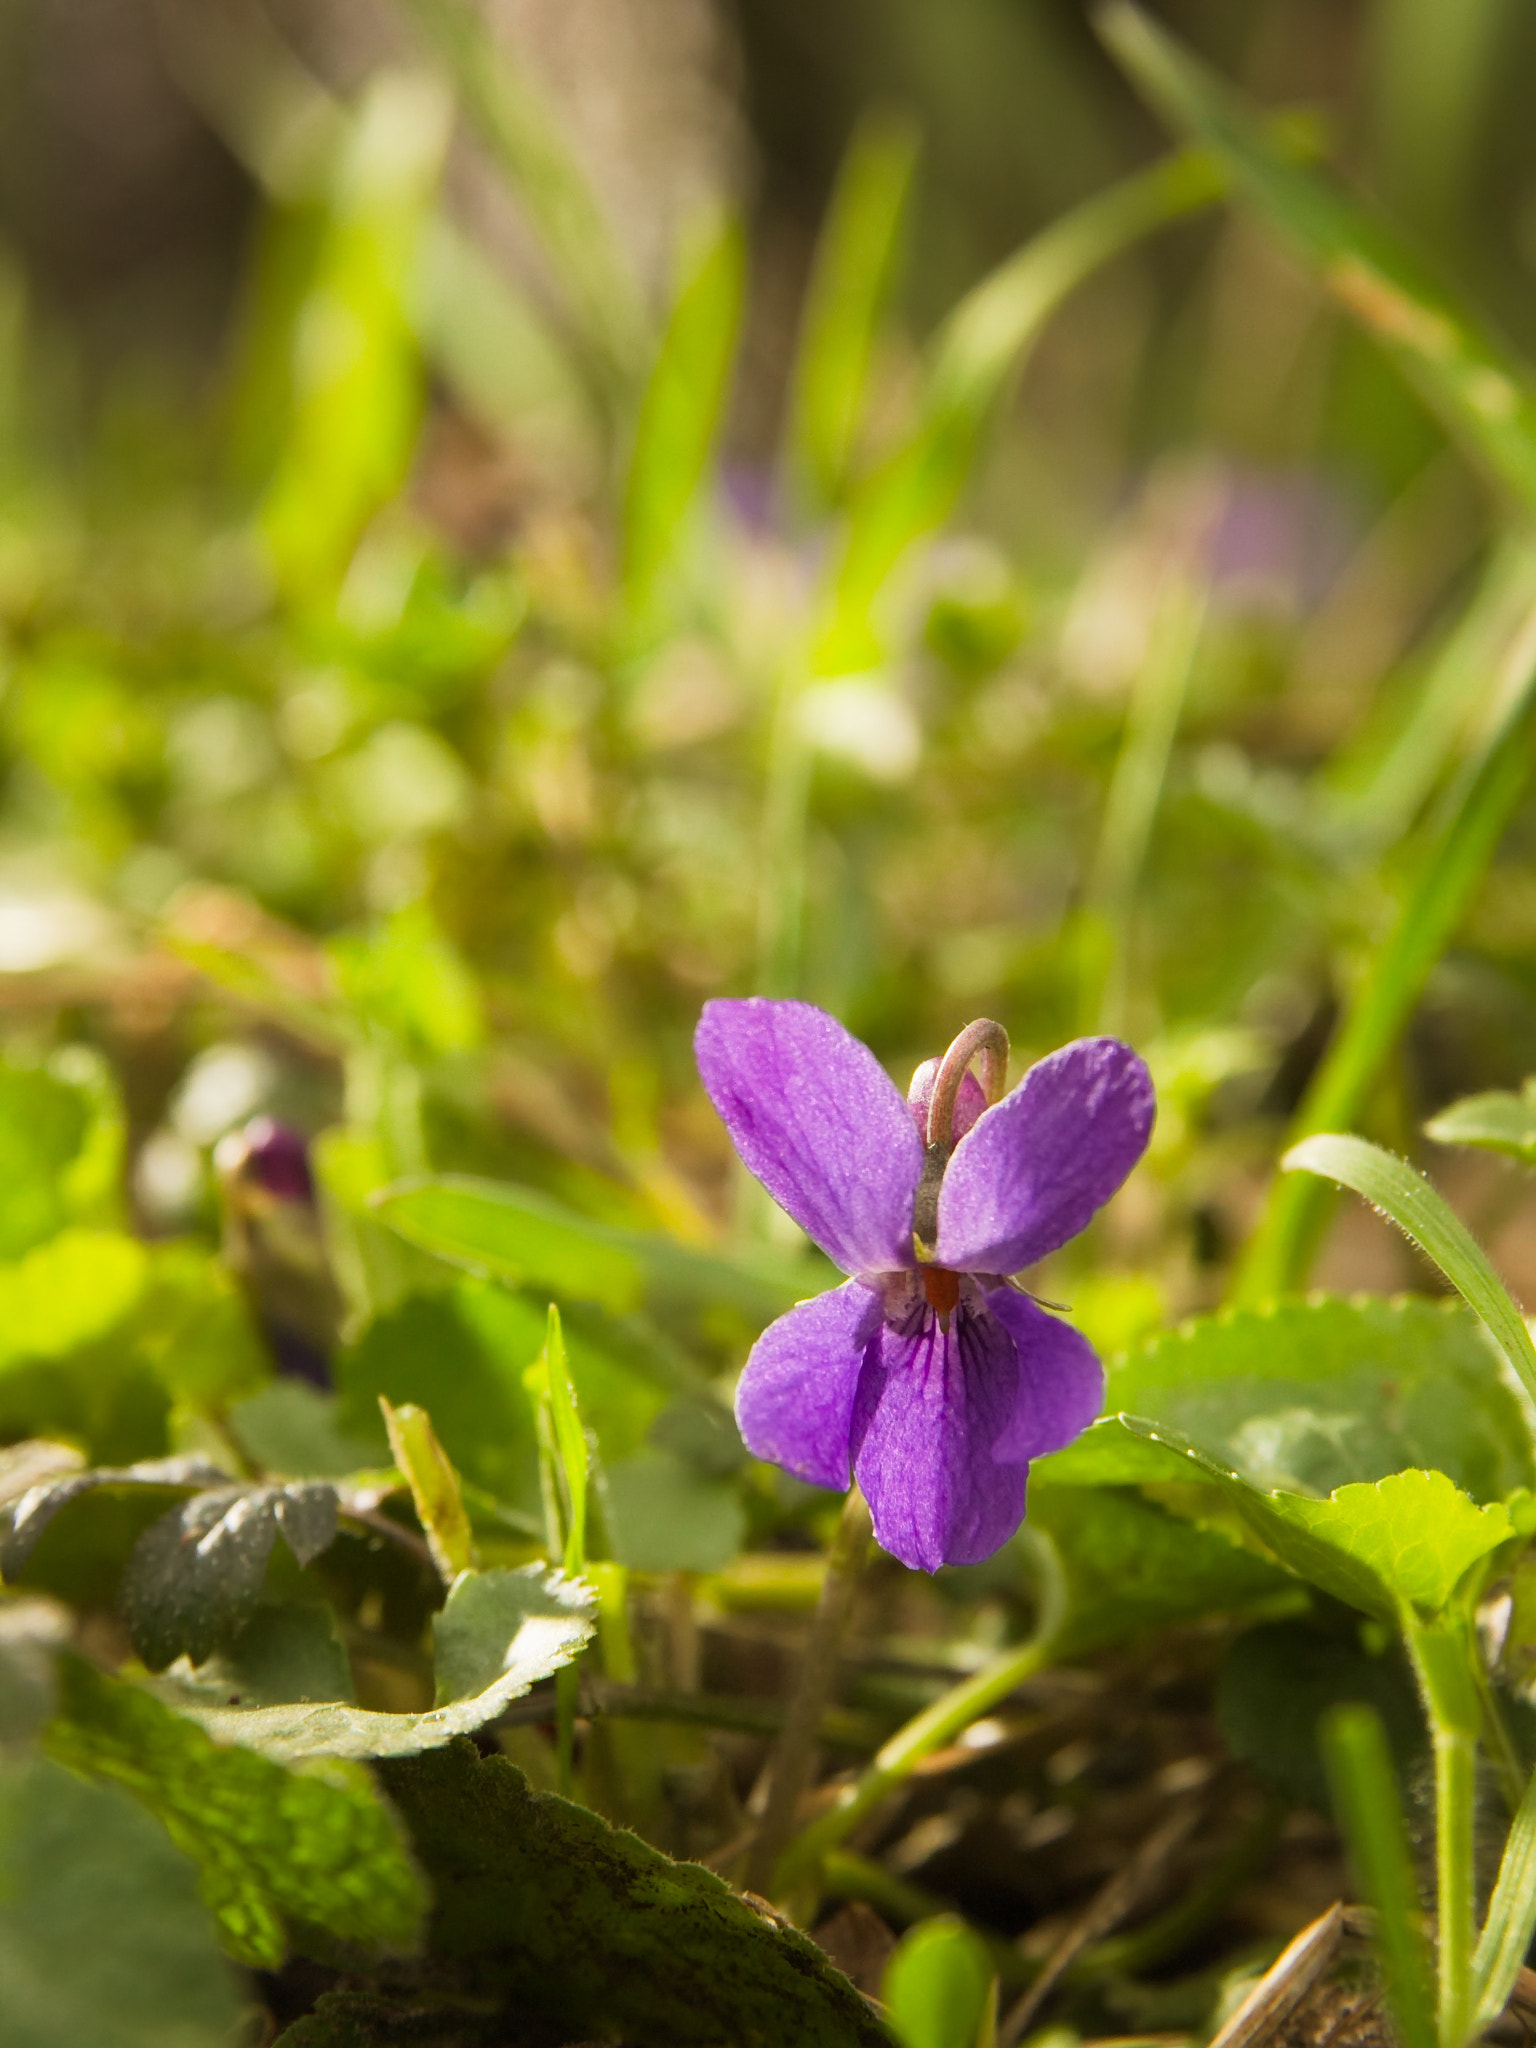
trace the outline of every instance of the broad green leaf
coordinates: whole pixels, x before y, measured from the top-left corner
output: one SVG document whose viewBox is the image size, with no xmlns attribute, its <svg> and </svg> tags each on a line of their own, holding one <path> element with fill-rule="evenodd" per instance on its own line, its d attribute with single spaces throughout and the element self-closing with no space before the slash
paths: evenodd
<svg viewBox="0 0 1536 2048">
<path fill-rule="evenodd" d="M 151 1516 L 167 1498 L 192 1494 L 228 1483 L 228 1474 L 197 1455 L 146 1461 L 125 1468 L 46 1469 L 15 1498 L 9 1512 L 10 1525 L 0 1546 L 0 1573 L 13 1582 L 23 1570 L 40 1538 L 60 1511 L 82 1495 L 102 1491 L 119 1491 L 143 1497 Z M 28 1463 L 47 1465 L 51 1462 L 35 1453 Z"/>
<path fill-rule="evenodd" d="M 640 409 L 626 483 L 623 511 L 623 577 L 630 604 L 638 616 L 645 617 L 676 555 L 713 450 L 730 385 L 745 282 L 745 244 L 739 221 L 724 220 L 689 254 Z"/>
<path fill-rule="evenodd" d="M 136 1239 L 117 1233 L 71 1227 L 0 1270 L 0 1375 L 24 1361 L 62 1358 L 103 1337 L 136 1306 L 149 1278 L 150 1251 Z"/>
<path fill-rule="evenodd" d="M 340 1478 L 379 1464 L 378 1445 L 346 1436 L 338 1418 L 339 1400 L 300 1380 L 274 1379 L 256 1393 L 232 1406 L 225 1420 L 240 1450 L 264 1472 L 290 1477 Z"/>
<path fill-rule="evenodd" d="M 434 1432 L 426 1410 L 408 1402 L 395 1407 L 382 1395 L 378 1398 L 395 1464 L 405 1476 L 434 1561 L 445 1583 L 451 1585 L 460 1573 L 473 1569 L 476 1560 L 473 1536 L 455 1471 Z"/>
<path fill-rule="evenodd" d="M 1440 1472 L 1409 1469 L 1374 1482 L 1343 1485 L 1325 1500 L 1255 1487 L 1204 1449 L 1171 1431 L 1131 1416 L 1120 1417 L 1123 1427 L 1185 1457 L 1193 1470 L 1219 1486 L 1262 1542 L 1293 1572 L 1365 1612 L 1396 1623 L 1406 1609 L 1436 1614 L 1447 1604 L 1466 1570 L 1517 1534 L 1507 1509 L 1499 1502 L 1480 1507 Z"/>
<path fill-rule="evenodd" d="M 1066 1615 L 1056 1642 L 1061 1655 L 1078 1655 L 1140 1631 L 1211 1613 L 1238 1612 L 1287 1593 L 1287 1576 L 1262 1556 L 1216 1530 L 1195 1527 L 1128 1489 L 1071 1487 L 1032 1481 L 1029 1502 L 1029 1527 L 1048 1538 L 1059 1560 L 1065 1583 Z"/>
<path fill-rule="evenodd" d="M 1361 1645 L 1358 1626 L 1333 1614 L 1324 1620 L 1290 1619 L 1262 1623 L 1237 1637 L 1224 1658 L 1215 1693 L 1216 1716 L 1228 1750 L 1289 1802 L 1327 1813 L 1330 1803 L 1324 1762 L 1318 1739 L 1318 1723 L 1327 1709 L 1348 1701 L 1368 1703 L 1382 1716 L 1402 1783 L 1424 1766 L 1426 1742 L 1423 1709 L 1409 1664 L 1396 1644 L 1373 1656 Z"/>
<path fill-rule="evenodd" d="M 606 1467 L 604 1502 L 614 1557 L 631 1568 L 648 1571 L 716 1571 L 726 1567 L 741 1549 L 747 1529 L 738 1486 L 728 1477 L 712 1477 L 665 1448 L 655 1446 Z"/>
<path fill-rule="evenodd" d="M 878 2015 L 805 1935 L 765 1912 L 697 1864 L 677 1863 L 593 1813 L 550 1794 L 533 1793 L 522 1774 L 504 1758 L 483 1759 L 465 1742 L 431 1755 L 381 1766 L 385 1787 L 411 1832 L 415 1853 L 432 1887 L 442 1950 L 454 1959 L 455 1985 L 466 1995 L 493 1996 L 515 2013 L 537 2015 L 558 2040 L 618 2037 L 705 2048 L 724 2042 L 794 2043 L 796 2048 L 891 2048 Z"/>
<path fill-rule="evenodd" d="M 530 1587 L 547 1586 L 560 1604 L 553 1611 L 562 1628 L 568 1613 L 582 1613 L 588 1595 L 571 1575 L 543 1574 L 535 1569 L 466 1571 L 455 1583 L 433 1627 L 436 1704 L 440 1708 L 475 1700 L 499 1686 L 508 1670 L 509 1646 L 521 1644 L 520 1655 L 529 1649 L 522 1632 L 529 1627 L 529 1614 L 540 1610 L 530 1602 Z"/>
<path fill-rule="evenodd" d="M 848 479 L 862 413 L 875 335 L 891 286 L 917 155 L 917 138 L 906 122 L 879 115 L 864 120 L 847 150 L 818 243 L 801 326 L 786 432 L 786 462 L 799 496 L 809 509 L 836 504 Z"/>
<path fill-rule="evenodd" d="M 0 1764 L 0 2037 L 12 2048 L 225 2048 L 241 2015 L 242 1989 L 218 1947 L 207 1909 L 199 1898 L 196 1867 L 156 1821 L 115 1785 L 91 1784 L 45 1757 Z"/>
<path fill-rule="evenodd" d="M 347 1765 L 294 1772 L 244 1749 L 223 1747 L 147 1692 L 69 1655 L 60 1661 L 60 1715 L 48 1734 L 52 1756 L 83 1773 L 122 1785 L 159 1818 L 201 1869 L 203 1895 L 233 1955 L 258 1967 L 276 1967 L 286 1952 L 285 1919 L 313 1923 L 348 1941 L 403 1946 L 413 1941 L 424 1904 L 421 1886 L 390 1816 L 364 1771 Z"/>
<path fill-rule="evenodd" d="M 977 1932 L 956 1916 L 943 1915 L 924 1921 L 904 1935 L 886 1967 L 881 1984 L 881 1998 L 892 2027 L 903 2048 L 976 2048 L 989 2003 L 994 1997 L 995 1974 L 990 1950 Z"/>
<path fill-rule="evenodd" d="M 262 1604 L 223 1653 L 198 1668 L 197 1680 L 248 1706 L 258 1706 L 353 1700 L 351 1665 L 329 1609 L 323 1606 L 273 1605 Z"/>
<path fill-rule="evenodd" d="M 1429 1120 L 1424 1127 L 1426 1135 L 1438 1144 L 1470 1146 L 1505 1153 L 1527 1164 L 1536 1164 L 1536 1090 L 1528 1080 L 1520 1093 L 1493 1091 L 1461 1099 Z"/>
<path fill-rule="evenodd" d="M 25 1065 L 11 1058 L 0 1063 L 0 1259 L 16 1259 L 70 1224 L 109 1225 L 120 1222 L 124 1131 L 122 1109 L 105 1069 L 84 1047 L 71 1047 L 44 1066 Z"/>
<path fill-rule="evenodd" d="M 1536 1456 L 1525 1408 L 1485 1333 L 1462 1307 L 1419 1299 L 1319 1296 L 1221 1312 L 1154 1337 L 1110 1369 L 1105 1406 L 1140 1416 L 1196 1442 L 1256 1487 L 1322 1495 L 1350 1482 L 1376 1480 L 1409 1466 L 1435 1466 L 1478 1500 L 1499 1499 L 1536 1478 Z M 1134 1437 L 1110 1419 L 1035 1467 L 1039 1482 L 1128 1484 L 1177 1476 L 1166 1449 Z"/>
<path fill-rule="evenodd" d="M 183 1654 L 198 1664 L 231 1642 L 254 1614 L 274 1546 L 280 1534 L 301 1567 L 308 1564 L 331 1544 L 338 1527 L 338 1498 L 332 1486 L 319 1480 L 260 1487 L 228 1486 L 197 1494 L 150 1524 L 133 1546 L 118 1590 L 118 1605 L 139 1656 L 150 1670 L 159 1671 Z"/>
<path fill-rule="evenodd" d="M 1482 1320 L 1532 1399 L 1536 1401 L 1536 1347 L 1522 1316 L 1481 1248 L 1431 1184 L 1403 1161 L 1364 1140 L 1348 1136 L 1321 1133 L 1292 1148 L 1281 1161 L 1283 1169 L 1306 1171 L 1336 1180 L 1373 1202 L 1432 1260 Z"/>
<path fill-rule="evenodd" d="M 750 1258 L 712 1254 L 662 1235 L 596 1223 L 533 1189 L 455 1174 L 398 1183 L 372 1199 L 373 1212 L 408 1241 L 451 1262 L 570 1300 L 595 1303 L 618 1313 L 636 1306 L 647 1293 L 658 1302 L 739 1309 L 746 1317 L 765 1323 L 814 1290 L 832 1270 L 819 1260 L 797 1260 L 770 1253 Z"/>
<path fill-rule="evenodd" d="M 1235 187 L 1303 257 L 1343 308 L 1364 326 L 1465 445 L 1527 505 L 1536 504 L 1536 388 L 1525 365 L 1429 273 L 1386 223 L 1315 174 L 1288 160 L 1266 136 L 1261 122 L 1230 89 L 1129 0 L 1111 0 L 1096 18 L 1099 31 L 1130 76 L 1169 124 L 1213 151 Z"/>
<path fill-rule="evenodd" d="M 645 1271 L 628 1233 L 590 1222 L 533 1190 L 446 1176 L 395 1187 L 373 1202 L 375 1213 L 409 1241 L 437 1255 L 519 1285 L 526 1285 L 622 1311 L 638 1306 L 644 1291 Z"/>
<path fill-rule="evenodd" d="M 158 1695 L 222 1743 L 234 1743 L 286 1764 L 313 1758 L 411 1757 L 486 1726 L 534 1685 L 570 1662 L 593 1634 L 588 1597 L 581 1585 L 537 1565 L 515 1572 L 465 1573 L 456 1581 L 435 1627 L 451 1647 L 451 1669 L 457 1677 L 471 1666 L 494 1674 L 483 1690 L 420 1713 L 380 1713 L 339 1702 L 287 1704 L 248 1708 L 227 1706 L 223 1695 L 163 1680 Z M 488 1612 L 496 1615 L 501 1639 L 486 1643 L 480 1634 Z"/>
<path fill-rule="evenodd" d="M 271 1377 L 271 1362 L 245 1298 L 225 1263 L 191 1241 L 150 1245 L 146 1285 L 126 1335 L 135 1356 L 145 1361 L 173 1400 L 199 1410 L 218 1410 L 263 1386 Z"/>
</svg>

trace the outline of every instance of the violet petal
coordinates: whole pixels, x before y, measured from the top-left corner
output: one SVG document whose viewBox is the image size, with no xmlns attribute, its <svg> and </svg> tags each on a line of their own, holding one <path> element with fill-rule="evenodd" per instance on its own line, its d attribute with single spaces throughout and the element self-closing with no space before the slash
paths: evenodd
<svg viewBox="0 0 1536 2048">
<path fill-rule="evenodd" d="M 961 1079 L 957 1093 L 949 1138 L 951 1142 L 957 1141 L 971 1129 L 987 1106 L 984 1092 L 973 1073 L 967 1069 Z M 920 1135 L 926 1144 L 927 1120 L 934 1087 L 941 1062 L 935 1058 L 923 1062 L 914 1072 L 908 1093 L 908 1101 Z"/>
<path fill-rule="evenodd" d="M 923 1148 L 907 1106 L 874 1055 L 828 1014 L 805 1003 L 754 998 L 706 1003 L 694 1038 L 700 1076 L 744 1163 L 775 1199 L 840 1268 L 851 1274 L 871 1274 L 914 1265 L 911 1237 L 914 1193 L 923 1165 Z"/>
<path fill-rule="evenodd" d="M 1000 1318 L 963 1306 L 942 1330 L 938 1317 L 926 1307 L 909 1334 L 883 1323 L 868 1351 L 854 1406 L 852 1436 L 855 1476 L 871 1509 L 875 1534 L 882 1547 L 912 1568 L 933 1571 L 941 1565 L 978 1562 L 994 1553 L 1015 1532 L 1024 1514 L 1027 1466 L 1024 1460 L 999 1461 L 995 1449 L 1018 1409 L 1019 1369 L 1013 1338 Z"/>
<path fill-rule="evenodd" d="M 1152 1082 L 1143 1063 L 1129 1047 L 1111 1037 L 1075 1041 L 1032 1066 L 1014 1091 L 986 1112 L 957 1147 L 945 1173 L 938 1204 L 938 1262 L 954 1270 L 1008 1274 L 1027 1268 L 1079 1232 L 1121 1184 L 1146 1147 L 1155 1110 Z"/>
<path fill-rule="evenodd" d="M 1103 1366 L 1090 1343 L 1076 1328 L 1043 1310 L 1027 1296 L 1005 1287 L 986 1292 L 987 1309 L 1007 1328 L 1014 1341 L 1019 1362 L 1018 1396 L 1013 1416 L 994 1447 L 995 1457 L 1029 1460 L 1059 1449 L 1074 1441 L 1098 1416 L 1103 1404 L 1105 1381 Z"/>
<path fill-rule="evenodd" d="M 737 1388 L 735 1413 L 743 1439 L 755 1456 L 779 1465 L 812 1484 L 843 1490 L 849 1485 L 851 1413 L 866 1349 L 881 1318 L 881 1296 L 855 1279 L 838 1288 L 795 1306 L 766 1329 L 751 1351 Z"/>
</svg>

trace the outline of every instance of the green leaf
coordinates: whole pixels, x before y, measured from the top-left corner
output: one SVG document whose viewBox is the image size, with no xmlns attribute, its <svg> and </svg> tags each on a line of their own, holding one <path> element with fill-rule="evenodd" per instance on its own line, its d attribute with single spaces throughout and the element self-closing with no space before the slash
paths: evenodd
<svg viewBox="0 0 1536 2048">
<path fill-rule="evenodd" d="M 1049 1539 L 1062 1567 L 1067 1600 L 1066 1617 L 1056 1641 L 1059 1654 L 1074 1657 L 1142 1630 L 1186 1620 L 1208 1613 L 1238 1612 L 1288 1592 L 1288 1578 L 1265 1558 L 1216 1530 L 1195 1527 L 1129 1490 L 1071 1487 L 1031 1481 L 1028 1526 Z"/>
<path fill-rule="evenodd" d="M 761 1323 L 772 1319 L 821 1284 L 826 1265 L 768 1254 L 752 1259 L 714 1255 L 664 1236 L 599 1224 L 532 1189 L 455 1174 L 401 1182 L 373 1198 L 372 1211 L 404 1238 L 443 1259 L 569 1301 L 592 1302 L 617 1313 L 636 1307 L 645 1295 L 715 1308 L 727 1304 Z"/>
<path fill-rule="evenodd" d="M 408 1402 L 395 1408 L 384 1395 L 378 1396 L 395 1464 L 405 1476 L 438 1573 L 449 1586 L 461 1572 L 471 1570 L 476 1562 L 473 1537 L 456 1474 L 433 1429 L 426 1410 Z"/>
<path fill-rule="evenodd" d="M 204 1898 L 234 1956 L 259 1967 L 277 1967 L 287 1950 L 285 1921 L 313 1923 L 348 1941 L 404 1947 L 413 1941 L 424 1903 L 420 1884 L 391 1818 L 366 1774 L 355 1766 L 293 1772 L 244 1749 L 223 1747 L 141 1688 L 105 1675 L 72 1654 L 60 1662 L 61 1714 L 47 1736 L 51 1754 L 84 1774 L 121 1784 L 164 1823 L 175 1842 L 197 1860 Z"/>
<path fill-rule="evenodd" d="M 1442 1472 L 1410 1469 L 1375 1482 L 1344 1485 L 1325 1500 L 1256 1488 L 1198 1446 L 1144 1420 L 1124 1415 L 1120 1423 L 1133 1432 L 1179 1453 L 1227 1494 L 1245 1521 L 1279 1560 L 1296 1574 L 1366 1613 L 1397 1624 L 1405 1607 L 1435 1614 L 1444 1608 L 1467 1570 L 1517 1534 L 1502 1502 L 1479 1507 Z"/>
<path fill-rule="evenodd" d="M 538 1682 L 551 1676 L 578 1654 L 593 1633 L 588 1597 L 583 1587 L 539 1565 L 513 1572 L 465 1573 L 456 1581 L 435 1627 L 452 1646 L 452 1671 L 462 1675 L 487 1613 L 495 1611 L 505 1632 L 498 1641 L 472 1651 L 477 1668 L 494 1669 L 493 1679 L 479 1693 L 450 1700 L 428 1712 L 399 1714 L 370 1711 L 339 1702 L 230 1708 L 221 1696 L 163 1680 L 158 1695 L 221 1742 L 237 1744 L 284 1763 L 316 1758 L 411 1757 L 485 1726 Z M 494 1582 L 489 1593 L 480 1584 L 486 1578 Z"/>
<path fill-rule="evenodd" d="M 350 1663 L 328 1607 L 263 1604 L 224 1651 L 198 1668 L 197 1682 L 248 1707 L 353 1700 Z"/>
<path fill-rule="evenodd" d="M 241 1988 L 216 1943 L 209 1915 L 198 1894 L 196 1868 L 159 1825 L 116 1786 L 87 1783 L 55 1762 L 38 1757 L 0 1765 L 0 2037 L 15 2048 L 227 2048 L 241 2013 Z"/>
<path fill-rule="evenodd" d="M 71 1047 L 44 1066 L 26 1065 L 11 1057 L 0 1062 L 0 1259 L 15 1259 L 71 1224 L 111 1225 L 120 1222 L 124 1125 L 121 1107 L 105 1067 L 84 1047 Z"/>
<path fill-rule="evenodd" d="M 824 509 L 837 502 L 849 477 L 862 413 L 876 331 L 892 284 L 917 154 L 917 136 L 906 122 L 878 114 L 864 119 L 847 150 L 818 243 L 805 303 L 788 414 L 784 456 L 799 496 L 809 509 Z"/>
<path fill-rule="evenodd" d="M 399 910 L 368 936 L 345 934 L 331 940 L 326 951 L 342 995 L 364 1025 L 383 1026 L 414 1052 L 443 1056 L 470 1050 L 483 1038 L 484 1024 L 479 988 L 471 970 L 422 903 Z"/>
<path fill-rule="evenodd" d="M 1423 1712 L 1411 1671 L 1397 1644 L 1378 1655 L 1367 1654 L 1351 1626 L 1321 1627 L 1309 1620 L 1282 1620 L 1248 1629 L 1229 1647 L 1214 1694 L 1217 1719 L 1228 1750 L 1293 1805 L 1305 1805 L 1327 1815 L 1330 1805 L 1325 1766 L 1319 1743 L 1319 1720 L 1328 1709 L 1349 1701 L 1369 1703 L 1379 1714 L 1389 1737 L 1399 1777 L 1404 1782 L 1424 1765 L 1426 1745 Z"/>
<path fill-rule="evenodd" d="M 139 1656 L 150 1670 L 159 1671 L 183 1654 L 198 1664 L 232 1641 L 254 1613 L 275 1542 L 280 1533 L 301 1566 L 308 1564 L 331 1544 L 338 1526 L 338 1500 L 333 1487 L 322 1481 L 299 1481 L 266 1487 L 234 1486 L 197 1494 L 152 1523 L 135 1542 L 122 1578 L 117 1601 Z"/>
<path fill-rule="evenodd" d="M 1256 1487 L 1322 1495 L 1350 1482 L 1376 1480 L 1409 1466 L 1436 1466 L 1477 1500 L 1498 1499 L 1536 1480 L 1536 1454 L 1524 1404 L 1479 1324 L 1460 1305 L 1405 1299 L 1314 1297 L 1220 1312 L 1154 1337 L 1110 1368 L 1106 1406 L 1146 1418 L 1193 1441 Z M 1112 1419 L 1096 1424 L 1074 1446 L 1036 1463 L 1037 1483 L 1128 1484 L 1176 1476 L 1166 1450 L 1130 1435 Z"/>
<path fill-rule="evenodd" d="M 1482 1320 L 1532 1399 L 1536 1401 L 1536 1348 L 1523 1317 L 1482 1250 L 1426 1178 L 1389 1153 L 1356 1137 L 1320 1133 L 1304 1140 L 1285 1155 L 1281 1166 L 1288 1171 L 1305 1171 L 1336 1180 L 1373 1202 L 1431 1259 Z"/>
<path fill-rule="evenodd" d="M 105 1335 L 136 1306 L 149 1278 L 150 1256 L 147 1248 L 133 1238 L 114 1232 L 69 1228 L 11 1264 L 0 1267 L 0 1375 L 24 1361 L 63 1358 Z"/>
<path fill-rule="evenodd" d="M 497 1998 L 512 2012 L 538 2015 L 560 2040 L 618 2036 L 691 2048 L 794 2042 L 796 2048 L 889 2048 L 889 2037 L 873 2010 L 804 1934 L 767 1914 L 698 1864 L 677 1863 L 591 1812 L 551 1794 L 535 1794 L 515 1766 L 459 1743 L 426 1757 L 381 1766 L 385 1788 L 410 1829 L 416 1855 L 432 1886 L 440 1948 L 457 1963 L 456 1984 L 465 1995 Z"/>
<path fill-rule="evenodd" d="M 1235 187 L 1301 255 L 1340 305 L 1363 325 L 1452 431 L 1526 506 L 1536 505 L 1536 388 L 1525 365 L 1432 276 L 1387 224 L 1313 173 L 1287 159 L 1265 134 L 1262 123 L 1228 87 L 1128 0 L 1112 0 L 1097 16 L 1099 32 L 1136 84 L 1169 124 L 1210 149 L 1225 167 Z"/>
<path fill-rule="evenodd" d="M 378 1446 L 346 1435 L 339 1420 L 339 1400 L 300 1380 L 273 1379 L 257 1393 L 231 1407 L 225 1421 L 240 1450 L 263 1471 L 290 1477 L 341 1478 L 379 1464 Z"/>
<path fill-rule="evenodd" d="M 1536 1164 L 1536 1089 L 1528 1080 L 1521 1093 L 1493 1091 L 1461 1099 L 1425 1123 L 1425 1134 L 1438 1144 L 1470 1146 L 1508 1154 L 1527 1164 Z"/>
<path fill-rule="evenodd" d="M 729 390 L 745 283 L 745 243 L 740 223 L 733 218 L 722 221 L 690 252 L 641 405 L 625 489 L 623 512 L 623 579 L 631 607 L 644 617 L 677 553 L 691 509 L 707 470 Z"/>
<path fill-rule="evenodd" d="M 880 1996 L 902 2048 L 975 2048 L 994 1990 L 995 1973 L 990 1951 L 980 1935 L 955 1915 L 942 1915 L 924 1921 L 903 1936 L 885 1969 Z"/>
<path fill-rule="evenodd" d="M 631 1568 L 648 1571 L 715 1571 L 723 1568 L 739 1553 L 745 1538 L 745 1517 L 738 1488 L 730 1478 L 710 1476 L 669 1450 L 658 1446 L 606 1466 L 604 1502 L 614 1557 Z"/>
</svg>

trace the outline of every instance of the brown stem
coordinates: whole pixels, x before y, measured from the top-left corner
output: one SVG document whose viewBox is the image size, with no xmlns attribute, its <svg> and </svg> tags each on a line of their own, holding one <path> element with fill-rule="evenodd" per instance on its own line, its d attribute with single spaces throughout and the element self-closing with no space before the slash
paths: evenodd
<svg viewBox="0 0 1536 2048">
<path fill-rule="evenodd" d="M 949 1147 L 954 1143 L 953 1118 L 962 1078 L 973 1060 L 978 1063 L 980 1085 L 989 1108 L 1001 1098 L 1006 1081 L 1010 1045 L 1004 1027 L 991 1019 L 977 1019 L 955 1038 L 943 1057 L 936 1075 L 928 1112 L 927 1144 Z"/>
<path fill-rule="evenodd" d="M 747 1889 L 767 1894 L 778 1860 L 794 1829 L 799 1806 L 814 1774 L 820 1723 L 833 1686 L 844 1633 L 870 1539 L 872 1518 L 857 1487 L 850 1491 L 833 1541 L 801 1673 L 787 1709 L 784 1727 L 750 1803 L 761 1808 L 761 1819 L 745 1869 Z"/>
</svg>

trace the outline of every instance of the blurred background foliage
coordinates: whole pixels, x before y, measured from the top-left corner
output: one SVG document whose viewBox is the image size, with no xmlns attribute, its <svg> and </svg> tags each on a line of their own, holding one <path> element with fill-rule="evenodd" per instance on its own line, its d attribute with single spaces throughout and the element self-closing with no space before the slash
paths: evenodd
<svg viewBox="0 0 1536 2048">
<path fill-rule="evenodd" d="M 1201 1300 L 1250 1225 L 1276 1122 L 1293 1104 L 1396 888 L 1391 859 L 1477 715 L 1481 674 L 1441 682 L 1439 723 L 1412 717 L 1503 520 L 1498 497 L 1327 291 L 1248 213 L 1206 208 L 1165 234 L 1113 233 L 1032 311 L 965 299 L 1015 248 L 1166 147 L 1079 8 L 1054 0 L 843 5 L 412 0 L 412 4 L 33 0 L 7 11 L 0 85 L 0 957 L 7 1031 L 23 1049 L 84 1036 L 122 1072 L 140 1219 L 167 1230 L 207 1212 L 206 1148 L 253 1110 L 276 1108 L 313 1132 L 341 1113 L 341 1041 L 371 1035 L 411 1077 L 382 1126 L 390 1168 L 471 1166 L 541 1183 L 602 1214 L 705 1238 L 728 1213 L 723 1146 L 692 1082 L 687 1033 L 706 995 L 757 987 L 823 1002 L 905 1068 L 979 1011 L 1003 1016 L 1026 1055 L 1102 1022 L 1136 1036 L 1162 1079 L 1164 1213 L 1128 1197 L 1112 1228 L 1179 1307 Z M 1284 5 L 1175 8 L 1169 24 L 1266 105 L 1307 109 L 1312 135 L 1512 337 L 1535 347 L 1536 163 L 1522 92 L 1536 27 L 1510 0 Z M 1466 1088 L 1519 1078 L 1533 1026 L 1531 824 L 1518 819 L 1370 1106 L 1387 1137 Z"/>
</svg>

